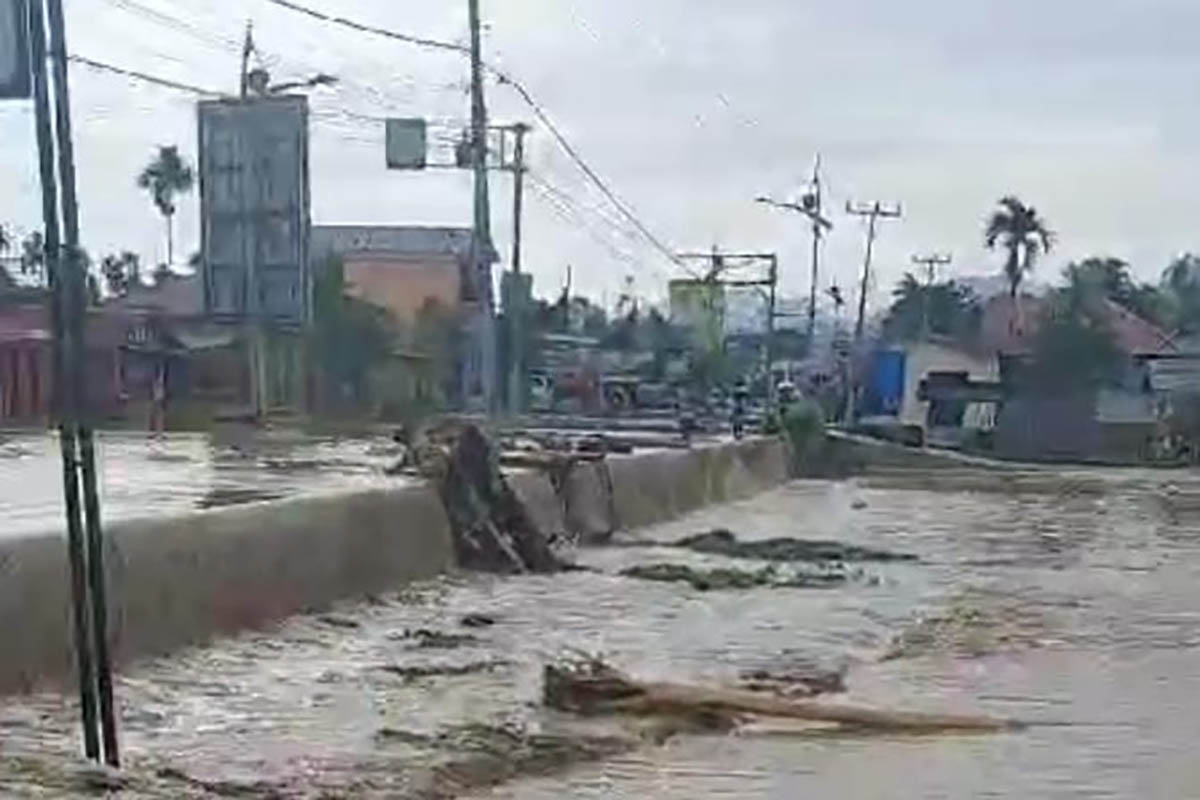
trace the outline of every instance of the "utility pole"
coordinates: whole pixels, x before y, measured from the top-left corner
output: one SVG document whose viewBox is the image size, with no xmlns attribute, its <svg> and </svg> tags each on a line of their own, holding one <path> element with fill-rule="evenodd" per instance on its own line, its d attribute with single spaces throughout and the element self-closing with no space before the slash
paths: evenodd
<svg viewBox="0 0 1200 800">
<path fill-rule="evenodd" d="M 863 334 L 866 306 L 866 299 L 869 288 L 870 273 L 873 251 L 877 230 L 878 219 L 899 218 L 902 214 L 901 206 L 886 207 L 878 201 L 871 204 L 861 204 L 855 205 L 848 201 L 846 207 L 847 214 L 866 217 L 869 221 L 864 264 L 855 329 L 855 345 L 860 342 Z"/>
<path fill-rule="evenodd" d="M 478 358 L 485 410 L 490 413 L 496 410 L 496 349 L 493 292 L 491 273 L 493 248 L 490 227 L 490 212 L 487 169 L 487 115 L 484 95 L 481 44 L 480 0 L 468 0 L 470 35 L 471 75 L 471 158 L 474 177 L 472 260 L 478 292 L 479 318 L 477 325 L 475 354 Z"/>
<path fill-rule="evenodd" d="M 521 256 L 523 201 L 523 187 L 525 171 L 525 158 L 524 139 L 530 128 L 525 123 L 516 123 L 509 128 L 514 136 L 514 147 L 512 163 L 510 168 L 513 174 L 513 235 L 511 265 L 512 278 L 505 311 L 509 324 L 509 349 L 508 412 L 515 414 L 523 412 L 526 385 L 527 356 L 524 345 L 526 305 L 527 295 L 521 275 Z"/>
<path fill-rule="evenodd" d="M 92 760 L 100 760 L 95 673 L 91 644 L 85 544 L 81 510 L 75 404 L 73 394 L 68 388 L 69 365 L 75 361 L 73 344 L 68 334 L 66 301 L 68 293 L 62 255 L 54 139 L 46 64 L 47 51 L 44 4 L 37 0 L 29 5 L 30 50 L 44 222 L 44 247 L 51 294 L 50 307 L 54 335 L 52 352 L 54 405 L 59 437 L 67 528 L 68 558 L 70 572 L 74 650 L 78 675 L 85 756 Z"/>
<path fill-rule="evenodd" d="M 239 97 L 243 100 L 247 99 L 249 86 L 248 78 L 249 70 L 249 58 L 251 54 L 255 49 L 252 36 L 252 21 L 248 20 L 246 24 L 240 67 L 240 88 Z"/>
<path fill-rule="evenodd" d="M 63 472 L 75 647 L 79 674 L 85 755 L 99 761 L 102 743 L 104 760 L 114 768 L 119 762 L 107 628 L 106 574 L 95 461 L 94 435 L 88 415 L 84 377 L 86 360 L 85 321 L 87 301 L 86 276 L 81 257 L 63 11 L 61 0 L 34 0 L 29 5 L 28 23 L 45 231 L 45 249 L 51 288 L 50 310 L 54 329 L 53 353 L 55 413 L 58 423 Z M 80 519 L 80 490 L 84 520 Z"/>
<path fill-rule="evenodd" d="M 854 369 L 853 365 L 862 341 L 864 330 L 867 294 L 869 290 L 871 263 L 878 219 L 898 218 L 903 214 L 900 206 L 886 207 L 878 201 L 868 205 L 861 204 L 855 205 L 847 200 L 846 209 L 848 214 L 867 217 L 869 221 L 865 256 L 851 358 L 847 361 L 845 424 L 853 423 L 855 415 L 857 387 L 853 378 Z"/>
<path fill-rule="evenodd" d="M 810 351 L 815 332 L 816 299 L 818 290 L 819 274 L 820 243 L 825 232 L 832 229 L 832 223 L 822 215 L 822 194 L 819 170 L 820 166 L 819 154 L 815 160 L 813 174 L 809 189 L 802 197 L 800 203 L 780 202 L 767 197 L 756 198 L 757 202 L 801 213 L 810 219 L 812 228 L 811 277 L 807 329 L 807 340 Z"/>
<path fill-rule="evenodd" d="M 922 338 L 927 339 L 930 333 L 930 291 L 935 281 L 937 268 L 952 263 L 952 257 L 948 254 L 942 254 L 935 253 L 926 256 L 914 255 L 910 258 L 914 264 L 923 265 L 926 269 L 925 291 L 922 298 Z"/>
</svg>

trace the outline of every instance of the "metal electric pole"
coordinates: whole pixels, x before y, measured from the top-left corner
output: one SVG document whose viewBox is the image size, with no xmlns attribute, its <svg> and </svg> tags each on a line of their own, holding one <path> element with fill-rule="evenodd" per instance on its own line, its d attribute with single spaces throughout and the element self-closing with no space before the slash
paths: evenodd
<svg viewBox="0 0 1200 800">
<path fill-rule="evenodd" d="M 766 363 L 766 387 L 769 409 L 774 409 L 775 391 L 772 369 L 774 357 L 775 320 L 782 315 L 776 311 L 778 272 L 778 257 L 776 253 L 754 252 L 723 253 L 714 246 L 712 253 L 680 253 L 676 256 L 681 262 L 692 261 L 707 261 L 711 265 L 699 282 L 707 286 L 703 296 L 707 303 L 706 310 L 710 315 L 706 322 L 719 330 L 723 337 L 724 323 L 723 317 L 717 319 L 716 287 L 729 288 L 753 288 L 761 292 L 765 288 L 767 307 L 763 350 Z M 725 272 L 738 266 L 748 266 L 763 263 L 767 264 L 767 278 L 731 279 L 722 277 Z M 725 303 L 721 302 L 720 307 L 722 314 Z"/>
<path fill-rule="evenodd" d="M 479 0 L 468 0 L 471 66 L 471 161 L 474 178 L 472 260 L 478 292 L 479 314 L 475 333 L 476 341 L 475 354 L 479 361 L 479 374 L 485 409 L 490 414 L 496 407 L 497 372 L 494 303 L 491 271 L 493 248 L 490 226 L 490 212 L 487 167 L 487 115 L 484 94 Z M 474 386 L 467 386 L 469 392 Z"/>
<path fill-rule="evenodd" d="M 941 254 L 935 253 L 925 256 L 915 255 L 911 256 L 912 263 L 924 266 L 926 271 L 925 280 L 925 291 L 922 298 L 922 325 L 921 330 L 922 338 L 928 338 L 931 324 L 930 315 L 930 292 L 935 282 L 937 268 L 952 263 L 952 257 L 948 254 Z"/>
<path fill-rule="evenodd" d="M 816 301 L 819 281 L 819 261 L 821 240 L 825 232 L 832 229 L 832 223 L 822 215 L 822 195 L 819 171 L 820 161 L 819 155 L 815 161 L 813 175 L 809 189 L 802 197 L 800 203 L 782 202 L 766 197 L 755 198 L 757 202 L 801 213 L 810 219 L 812 228 L 811 277 L 807 327 L 807 340 L 810 351 L 815 332 Z"/>
<path fill-rule="evenodd" d="M 106 578 L 93 432 L 88 415 L 84 377 L 86 364 L 85 321 L 87 302 L 86 276 L 80 246 L 62 0 L 31 0 L 26 19 L 18 19 L 18 35 L 28 38 L 45 228 L 45 251 L 51 288 L 50 309 L 53 327 L 54 404 L 60 438 L 72 603 L 74 646 L 76 651 L 86 757 L 97 760 L 102 756 L 111 767 L 119 764 L 107 629 Z"/>
</svg>

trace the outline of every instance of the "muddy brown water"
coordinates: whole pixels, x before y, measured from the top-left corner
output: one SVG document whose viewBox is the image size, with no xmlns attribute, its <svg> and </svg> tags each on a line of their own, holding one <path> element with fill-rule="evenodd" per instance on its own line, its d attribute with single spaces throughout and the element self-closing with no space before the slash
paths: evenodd
<svg viewBox="0 0 1200 800">
<path fill-rule="evenodd" d="M 467 576 L 433 582 L 339 610 L 334 618 L 300 617 L 271 632 L 244 636 L 137 666 L 118 681 L 123 741 L 135 775 L 166 764 L 200 780 L 262 790 L 257 796 L 406 797 L 421 766 L 437 758 L 417 736 L 379 736 L 381 729 L 424 735 L 467 722 L 515 724 L 555 731 L 570 723 L 537 708 L 539 667 L 568 651 L 599 653 L 640 678 L 723 682 L 744 670 L 795 656 L 850 664 L 848 700 L 917 710 L 982 711 L 1036 721 L 1074 722 L 988 736 L 794 735 L 762 726 L 731 736 L 686 736 L 552 776 L 516 780 L 477 795 L 506 798 L 723 798 L 1200 797 L 1200 713 L 1200 481 L 1183 473 L 1095 470 L 1041 471 L 1003 477 L 966 469 L 942 473 L 895 473 L 840 482 L 798 482 L 746 502 L 718 507 L 637 534 L 664 542 L 720 525 L 748 538 L 790 536 L 842 539 L 856 544 L 915 553 L 921 561 L 862 565 L 871 578 L 832 588 L 711 592 L 614 576 L 621 568 L 654 560 L 727 567 L 730 560 L 664 548 L 601 548 L 577 554 L 594 572 L 519 578 Z M 37 753 L 53 767 L 78 749 L 71 698 L 46 694 L 0 701 L 0 796 L 67 796 L 64 789 L 36 794 L 45 778 L 14 777 L 14 755 Z M 384 666 L 509 662 L 480 673 L 406 680 Z M 416 647 L 406 629 L 476 634 L 479 641 L 444 649 Z M 126 796 L 186 796 L 179 785 L 147 783 Z M 463 629 L 457 623 L 464 614 L 483 611 L 496 618 L 494 627 Z"/>
<path fill-rule="evenodd" d="M 99 432 L 97 442 L 98 483 L 106 521 L 171 514 L 298 495 L 396 484 L 381 471 L 399 454 L 386 437 L 342 437 L 263 433 L 240 429 L 214 434 L 172 433 L 158 438 L 138 432 Z M 63 523 L 61 469 L 58 440 L 47 432 L 0 432 L 0 538 L 60 529 Z"/>
</svg>

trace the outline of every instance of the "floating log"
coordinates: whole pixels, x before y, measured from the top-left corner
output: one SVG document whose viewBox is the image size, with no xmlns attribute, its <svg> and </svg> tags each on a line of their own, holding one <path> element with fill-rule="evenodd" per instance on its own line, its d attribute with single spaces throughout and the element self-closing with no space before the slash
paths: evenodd
<svg viewBox="0 0 1200 800">
<path fill-rule="evenodd" d="M 544 700 L 549 707 L 589 715 L 612 714 L 656 715 L 697 719 L 732 720 L 752 716 L 787 718 L 829 723 L 846 727 L 893 731 L 924 732 L 953 731 L 999 731 L 1023 728 L 1023 722 L 984 715 L 961 715 L 887 710 L 859 706 L 780 698 L 746 690 L 708 687 L 664 682 L 639 682 L 597 661 L 566 667 L 549 665 L 544 669 Z"/>
</svg>

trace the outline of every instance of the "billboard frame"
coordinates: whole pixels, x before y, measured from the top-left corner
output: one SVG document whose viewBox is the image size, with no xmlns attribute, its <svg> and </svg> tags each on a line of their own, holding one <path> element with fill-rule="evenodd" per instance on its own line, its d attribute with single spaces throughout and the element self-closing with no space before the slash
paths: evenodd
<svg viewBox="0 0 1200 800">
<path fill-rule="evenodd" d="M 0 13 L 13 15 L 13 48 L 16 54 L 16 65 L 14 73 L 10 75 L 0 75 L 0 100 L 9 99 L 29 99 L 32 94 L 32 74 L 29 43 L 30 23 L 28 0 L 0 0 Z M 6 44 L 0 41 L 0 46 Z"/>
</svg>

